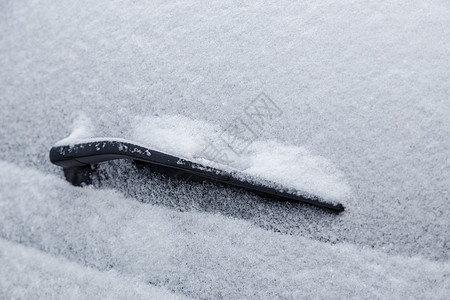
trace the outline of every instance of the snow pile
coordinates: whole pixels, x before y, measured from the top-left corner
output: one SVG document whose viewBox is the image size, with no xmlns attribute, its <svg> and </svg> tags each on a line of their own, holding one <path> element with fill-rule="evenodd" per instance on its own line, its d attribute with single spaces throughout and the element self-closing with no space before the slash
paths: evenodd
<svg viewBox="0 0 450 300">
<path fill-rule="evenodd" d="M 95 136 L 95 129 L 93 124 L 90 118 L 86 114 L 82 113 L 75 119 L 72 125 L 72 131 L 70 135 L 56 143 L 58 145 L 64 145 L 73 144 L 77 143 L 77 141 L 86 139 L 91 138 Z"/>
<path fill-rule="evenodd" d="M 313 155 L 303 148 L 294 146 L 286 146 L 273 141 L 260 141 L 251 146 L 252 152 L 247 156 L 248 166 L 245 170 L 246 173 L 268 180 L 278 183 L 288 188 L 292 188 L 328 199 L 337 200 L 345 202 L 350 193 L 350 189 L 346 182 L 343 174 L 332 165 L 330 161 L 325 158 L 318 155 Z"/>
<path fill-rule="evenodd" d="M 140 117 L 136 117 L 133 123 L 135 124 L 130 131 L 130 139 L 155 150 L 189 159 L 196 157 L 208 144 L 210 138 L 214 138 L 218 130 L 216 126 L 203 121 L 195 120 L 190 119 L 181 115 L 167 115 L 169 116 Z"/>
<path fill-rule="evenodd" d="M 230 145 L 220 139 L 225 130 L 207 122 L 197 121 L 182 116 L 171 115 L 140 118 L 136 118 L 135 125 L 130 135 L 132 139 L 140 144 L 162 152 L 176 155 L 184 158 L 231 171 L 235 170 L 250 176 L 275 183 L 276 185 L 323 197 L 332 200 L 344 200 L 349 194 L 349 188 L 342 174 L 326 159 L 317 155 L 312 155 L 303 147 L 286 146 L 273 140 L 266 141 L 262 140 L 250 141 L 244 152 L 237 154 L 230 149 Z M 208 156 L 207 149 L 211 146 L 216 147 L 216 151 L 226 154 L 228 160 L 222 160 L 218 157 Z"/>
</svg>

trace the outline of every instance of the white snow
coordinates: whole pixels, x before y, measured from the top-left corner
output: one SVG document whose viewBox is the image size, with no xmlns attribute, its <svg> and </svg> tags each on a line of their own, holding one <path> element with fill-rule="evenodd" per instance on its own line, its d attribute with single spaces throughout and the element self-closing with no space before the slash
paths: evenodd
<svg viewBox="0 0 450 300">
<path fill-rule="evenodd" d="M 9 298 L 16 299 L 42 299 L 46 298 L 59 299 L 107 299 L 126 299 L 130 297 L 134 299 L 184 299 L 184 297 L 173 294 L 163 289 L 152 286 L 120 274 L 114 270 L 100 271 L 95 268 L 81 266 L 66 259 L 47 254 L 39 250 L 0 239 L 0 261 L 2 268 L 0 275 L 0 297 L 5 299 Z"/>
<path fill-rule="evenodd" d="M 201 152 L 208 144 L 208 138 L 212 137 L 218 129 L 213 125 L 203 121 L 196 121 L 181 115 L 170 115 L 160 117 L 156 116 L 140 118 L 136 118 L 130 133 L 130 139 L 153 149 L 189 159 L 193 158 Z"/>
<path fill-rule="evenodd" d="M 146 2 L 25 0 L 1 2 L 0 11 L 0 298 L 51 298 L 55 295 L 118 298 L 124 297 L 261 298 L 389 298 L 448 299 L 449 292 L 450 216 L 450 4 L 442 0 L 346 1 L 325 0 L 318 3 L 307 1 L 158 1 Z M 334 216 L 309 207 L 276 203 L 242 192 L 212 186 L 172 182 L 156 176 L 144 176 L 125 161 L 100 165 L 99 181 L 94 187 L 74 188 L 64 181 L 61 169 L 50 164 L 47 150 L 64 136 L 74 140 L 104 137 L 131 140 L 174 154 L 216 164 L 224 161 L 212 159 L 202 150 L 212 143 L 224 152 L 228 148 L 219 136 L 239 119 L 249 122 L 244 110 L 263 91 L 282 112 L 265 125 L 242 154 L 234 156 L 227 166 L 345 202 L 346 212 Z"/>
<path fill-rule="evenodd" d="M 434 262 L 428 259 L 390 256 L 382 252 L 346 244 L 338 245 L 323 243 L 296 236 L 284 235 L 254 227 L 247 222 L 214 214 L 194 212 L 177 212 L 170 209 L 145 204 L 126 198 L 116 191 L 73 187 L 60 178 L 27 168 L 23 169 L 0 161 L 0 187 L 2 191 L 0 218 L 3 226 L 3 238 L 20 243 L 21 247 L 0 239 L 1 251 L 0 262 L 7 267 L 0 272 L 4 291 L 13 295 L 42 295 L 38 288 L 48 289 L 49 295 L 61 290 L 69 296 L 71 291 L 92 297 L 97 293 L 114 297 L 129 294 L 167 297 L 167 292 L 151 286 L 164 286 L 172 291 L 202 298 L 304 298 L 339 297 L 343 295 L 355 298 L 444 298 L 450 291 L 450 264 L 446 262 Z M 14 270 L 26 272 L 25 277 L 15 275 Z M 28 247 L 36 248 L 50 254 L 44 254 Z M 7 276 L 10 269 L 14 276 Z M 81 286 L 89 279 L 86 286 Z"/>
<path fill-rule="evenodd" d="M 319 196 L 325 199 L 338 200 L 345 204 L 347 198 L 350 194 L 350 189 L 345 180 L 344 175 L 331 164 L 329 160 L 317 155 L 313 155 L 303 148 L 294 146 L 286 146 L 273 141 L 260 141 L 251 146 L 252 150 L 251 154 L 245 158 L 248 162 L 248 167 L 244 172 L 261 178 L 275 182 L 283 186 Z"/>
<path fill-rule="evenodd" d="M 277 187 L 294 190 L 307 194 L 319 196 L 328 201 L 340 201 L 344 203 L 351 192 L 342 173 L 334 168 L 328 160 L 317 155 L 311 155 L 305 148 L 293 146 L 287 146 L 274 140 L 250 141 L 246 152 L 235 154 L 225 142 L 220 142 L 220 137 L 222 133 L 218 127 L 203 121 L 196 121 L 180 115 L 173 115 L 136 118 L 128 136 L 131 140 L 106 137 L 95 137 L 94 131 L 90 131 L 86 128 L 91 128 L 92 121 L 83 114 L 83 118 L 76 118 L 72 133 L 67 137 L 58 142 L 54 145 L 72 145 L 78 143 L 85 143 L 105 140 L 127 142 L 142 146 L 165 153 L 173 155 L 192 161 L 230 171 L 237 171 L 243 176 L 255 181 L 268 182 Z M 209 157 L 205 150 L 211 144 L 218 146 L 228 156 L 229 160 L 225 161 L 215 157 Z"/>
<path fill-rule="evenodd" d="M 95 134 L 95 129 L 90 118 L 86 114 L 82 113 L 73 121 L 72 131 L 71 134 L 67 137 L 57 142 L 56 144 L 61 145 L 74 144 L 78 140 L 82 140 L 92 138 Z"/>
</svg>

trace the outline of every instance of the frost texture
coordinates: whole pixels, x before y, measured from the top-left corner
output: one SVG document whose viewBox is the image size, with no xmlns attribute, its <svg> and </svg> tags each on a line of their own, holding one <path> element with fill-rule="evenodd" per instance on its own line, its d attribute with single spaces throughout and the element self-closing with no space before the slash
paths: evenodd
<svg viewBox="0 0 450 300">
<path fill-rule="evenodd" d="M 1 252 L 18 251 L 25 256 L 1 256 L 1 298 L 13 298 L 19 287 L 17 265 L 32 271 L 23 283 L 23 289 L 33 291 L 34 274 L 59 274 L 48 266 L 30 262 L 27 257 L 41 257 L 52 265 L 74 264 L 93 281 L 91 288 L 104 296 L 95 281 L 113 287 L 117 278 L 97 274 L 112 269 L 124 285 L 148 295 L 152 294 L 140 285 L 148 285 L 195 298 L 396 298 L 449 298 L 450 199 L 449 193 L 450 163 L 450 7 L 447 1 L 299 1 L 187 1 L 179 2 L 163 1 L 123 3 L 116 1 L 72 1 L 26 0 L 0 3 L 0 160 L 5 161 L 0 169 L 0 218 Z M 62 171 L 48 162 L 48 149 L 57 141 L 71 133 L 73 122 L 83 113 L 92 121 L 81 136 L 91 127 L 94 135 L 129 139 L 133 133 L 142 138 L 160 136 L 156 142 L 177 152 L 184 142 L 186 154 L 195 155 L 204 141 L 202 136 L 192 144 L 181 131 L 165 141 L 163 122 L 147 132 L 146 118 L 161 120 L 175 115 L 174 122 L 194 121 L 193 128 L 206 132 L 208 141 L 241 115 L 247 104 L 264 91 L 284 113 L 266 127 L 258 141 L 278 152 L 292 153 L 301 164 L 308 164 L 327 181 L 304 182 L 323 190 L 328 184 L 337 196 L 348 192 L 335 184 L 346 182 L 351 192 L 345 198 L 346 212 L 336 217 L 308 208 L 266 201 L 242 192 L 178 183 L 155 177 L 147 177 L 121 163 L 101 165 L 99 188 L 76 189 L 63 181 Z M 236 160 L 236 166 L 264 173 L 273 166 L 252 163 L 269 152 L 263 147 L 247 160 Z M 59 288 L 50 284 L 38 292 L 53 295 Z M 80 282 L 62 272 L 61 281 Z"/>
<path fill-rule="evenodd" d="M 194 212 L 181 212 L 145 204 L 125 198 L 114 190 L 70 187 L 64 180 L 29 169 L 20 169 L 11 164 L 0 162 L 0 187 L 4 192 L 0 204 L 2 208 L 0 215 L 5 239 L 23 244 L 19 247 L 0 239 L 0 261 L 4 267 L 0 272 L 0 290 L 10 295 L 38 295 L 43 292 L 34 286 L 41 286 L 51 294 L 59 290 L 65 293 L 76 292 L 82 295 L 108 295 L 119 298 L 128 289 L 129 294 L 157 296 L 169 296 L 161 287 L 196 298 L 271 298 L 275 297 L 296 298 L 352 296 L 356 298 L 393 297 L 445 298 L 449 291 L 450 264 L 425 259 L 390 256 L 382 252 L 346 244 L 332 245 L 293 235 L 284 235 L 254 227 L 247 222 L 214 214 Z M 21 270 L 27 270 L 25 277 L 14 275 Z M 82 282 L 89 279 L 87 286 L 78 287 Z M 104 283 L 105 289 L 99 288 Z"/>
</svg>

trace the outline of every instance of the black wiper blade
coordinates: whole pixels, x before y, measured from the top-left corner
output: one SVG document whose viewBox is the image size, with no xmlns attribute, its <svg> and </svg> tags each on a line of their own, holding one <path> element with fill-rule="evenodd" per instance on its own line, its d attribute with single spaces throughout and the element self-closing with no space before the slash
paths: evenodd
<svg viewBox="0 0 450 300">
<path fill-rule="evenodd" d="M 91 166 L 101 162 L 118 159 L 131 159 L 141 165 L 147 166 L 152 170 L 173 177 L 189 179 L 197 181 L 207 181 L 224 185 L 242 188 L 261 195 L 282 200 L 306 203 L 337 212 L 341 212 L 345 209 L 342 204 L 325 201 L 319 197 L 302 195 L 298 192 L 294 193 L 286 191 L 282 191 L 265 185 L 261 183 L 251 182 L 245 179 L 246 177 L 234 172 L 229 172 L 210 167 L 181 158 L 154 150 L 123 140 L 113 140 L 101 139 L 103 140 L 87 141 L 69 145 L 58 145 L 51 148 L 50 153 L 50 161 L 59 166 L 63 167 L 66 179 L 74 185 L 89 184 L 91 180 L 90 175 Z"/>
</svg>

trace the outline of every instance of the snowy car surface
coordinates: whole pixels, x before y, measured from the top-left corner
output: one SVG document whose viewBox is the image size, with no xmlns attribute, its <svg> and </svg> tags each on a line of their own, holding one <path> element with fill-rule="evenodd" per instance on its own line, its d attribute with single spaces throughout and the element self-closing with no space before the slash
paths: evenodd
<svg viewBox="0 0 450 300">
<path fill-rule="evenodd" d="M 395 298 L 448 299 L 450 292 L 450 6 L 446 1 L 292 1 L 154 1 L 150 2 L 25 0 L 0 3 L 0 299 L 78 298 L 249 299 Z M 236 189 L 167 178 L 141 169 L 128 160 L 99 163 L 91 186 L 75 187 L 65 180 L 61 169 L 49 162 L 49 149 L 56 144 L 104 137 L 131 140 L 146 147 L 222 169 L 236 170 L 263 181 L 342 203 L 346 211 L 335 215 L 311 206 L 273 200 Z"/>
</svg>

